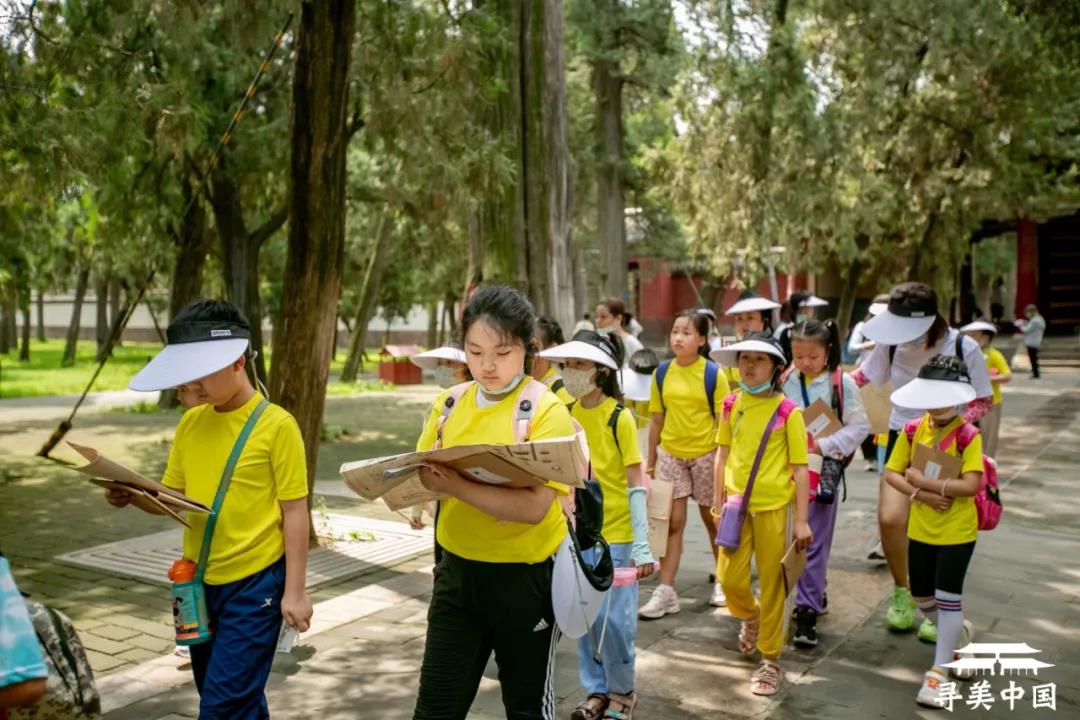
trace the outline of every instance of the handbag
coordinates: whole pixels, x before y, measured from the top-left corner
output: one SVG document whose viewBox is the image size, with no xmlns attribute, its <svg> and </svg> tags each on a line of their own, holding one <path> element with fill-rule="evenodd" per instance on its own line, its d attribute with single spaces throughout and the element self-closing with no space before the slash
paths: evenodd
<svg viewBox="0 0 1080 720">
<path fill-rule="evenodd" d="M 760 441 L 744 492 L 739 501 L 739 496 L 732 496 L 723 506 L 715 540 L 717 545 L 726 549 L 737 549 L 740 544 L 741 534 L 755 480 L 758 473 L 765 449 L 777 418 L 782 415 L 782 409 L 787 405 L 790 413 L 791 402 L 784 397 L 774 411 L 768 423 Z"/>
</svg>

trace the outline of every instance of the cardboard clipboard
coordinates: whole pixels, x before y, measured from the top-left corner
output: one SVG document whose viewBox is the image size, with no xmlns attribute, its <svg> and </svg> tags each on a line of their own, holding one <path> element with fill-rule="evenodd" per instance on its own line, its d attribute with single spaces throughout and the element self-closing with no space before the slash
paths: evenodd
<svg viewBox="0 0 1080 720">
<path fill-rule="evenodd" d="M 793 542 L 783 557 L 781 563 L 785 588 L 785 596 L 790 594 L 795 588 L 801 576 L 805 570 L 807 562 L 807 554 L 805 550 L 798 550 L 795 543 Z"/>
<path fill-rule="evenodd" d="M 820 398 L 811 403 L 804 413 L 804 418 L 807 429 L 815 439 L 819 439 L 831 436 L 843 428 L 843 424 L 829 406 Z"/>
<path fill-rule="evenodd" d="M 957 479 L 961 476 L 963 464 L 962 458 L 950 455 L 936 448 L 921 444 L 915 444 L 912 459 L 911 466 L 921 472 L 929 480 Z"/>
<path fill-rule="evenodd" d="M 892 410 L 891 396 L 892 386 L 891 382 L 883 386 L 865 385 L 858 390 L 866 413 L 870 423 L 870 433 L 875 435 L 889 433 L 889 421 Z"/>
</svg>

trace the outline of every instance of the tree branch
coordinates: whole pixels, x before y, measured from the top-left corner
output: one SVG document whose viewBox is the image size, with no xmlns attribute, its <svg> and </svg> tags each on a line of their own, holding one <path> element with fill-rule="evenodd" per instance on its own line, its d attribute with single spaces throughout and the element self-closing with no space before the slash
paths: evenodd
<svg viewBox="0 0 1080 720">
<path fill-rule="evenodd" d="M 288 210 L 287 206 L 281 206 L 260 226 L 251 232 L 248 237 L 249 244 L 256 249 L 261 248 L 262 244 L 281 228 L 288 219 Z"/>
</svg>

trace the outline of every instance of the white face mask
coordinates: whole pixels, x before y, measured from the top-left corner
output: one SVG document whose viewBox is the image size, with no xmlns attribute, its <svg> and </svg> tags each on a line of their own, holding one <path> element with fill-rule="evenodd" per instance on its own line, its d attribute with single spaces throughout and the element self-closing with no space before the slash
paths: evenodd
<svg viewBox="0 0 1080 720">
<path fill-rule="evenodd" d="M 491 390 L 481 387 L 481 388 L 486 396 L 496 398 L 500 398 L 512 392 L 523 380 L 525 375 L 524 368 L 505 386 L 498 389 Z"/>
<path fill-rule="evenodd" d="M 615 325 L 610 325 L 605 327 L 598 327 L 597 332 L 602 335 L 609 335 L 615 332 Z"/>
<path fill-rule="evenodd" d="M 597 388 L 595 380 L 596 374 L 596 370 L 584 370 L 564 368 L 561 373 L 565 388 L 569 394 L 575 398 L 582 398 L 589 394 Z"/>
<path fill-rule="evenodd" d="M 448 365 L 440 365 L 435 367 L 434 372 L 435 382 L 442 388 L 449 388 L 457 384 L 458 382 L 452 367 Z"/>
</svg>

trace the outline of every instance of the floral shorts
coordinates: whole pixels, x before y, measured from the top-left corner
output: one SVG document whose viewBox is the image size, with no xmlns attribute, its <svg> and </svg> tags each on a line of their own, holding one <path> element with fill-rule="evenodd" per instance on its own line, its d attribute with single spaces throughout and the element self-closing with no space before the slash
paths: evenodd
<svg viewBox="0 0 1080 720">
<path fill-rule="evenodd" d="M 697 458 L 686 460 L 676 457 L 665 451 L 662 447 L 658 447 L 656 473 L 658 477 L 673 484 L 673 499 L 691 497 L 699 506 L 712 507 L 714 500 L 714 472 L 715 450 Z"/>
</svg>

